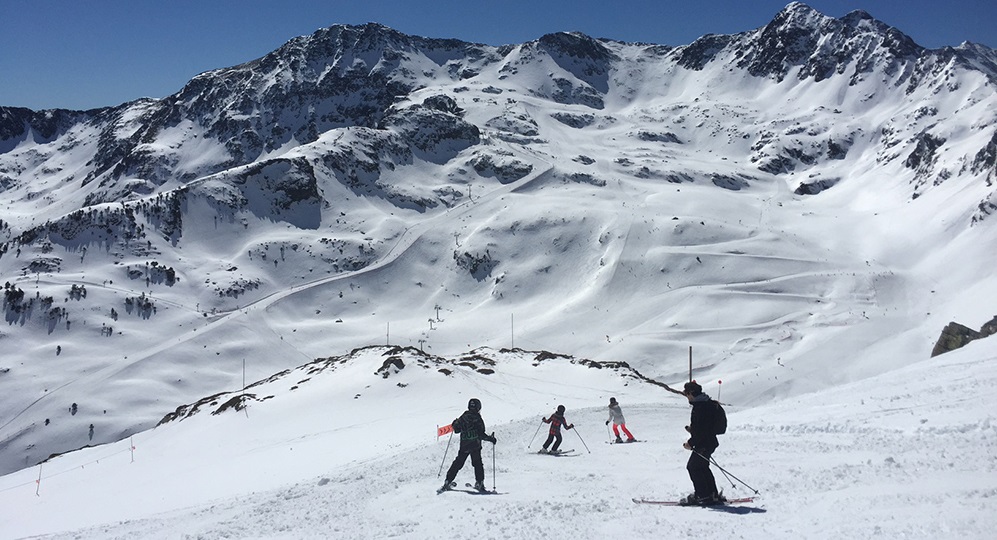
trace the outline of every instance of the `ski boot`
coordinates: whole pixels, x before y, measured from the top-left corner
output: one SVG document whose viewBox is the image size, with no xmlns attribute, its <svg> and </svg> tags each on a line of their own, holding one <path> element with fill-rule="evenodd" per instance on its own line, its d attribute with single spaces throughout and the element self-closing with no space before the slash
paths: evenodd
<svg viewBox="0 0 997 540">
<path fill-rule="evenodd" d="M 718 506 L 726 504 L 727 500 L 721 493 L 716 493 L 711 496 L 706 498 L 706 499 L 700 503 L 705 506 Z"/>
<path fill-rule="evenodd" d="M 711 506 L 721 504 L 717 499 L 720 495 L 698 496 L 694 493 L 680 499 L 677 503 L 681 506 Z"/>
<path fill-rule="evenodd" d="M 698 505 L 699 498 L 694 494 L 690 494 L 690 495 L 683 497 L 678 500 L 678 506 L 694 506 Z"/>
<path fill-rule="evenodd" d="M 446 491 L 449 491 L 453 489 L 454 485 L 454 483 L 450 481 L 446 481 L 437 491 L 437 494 L 440 494 Z"/>
</svg>

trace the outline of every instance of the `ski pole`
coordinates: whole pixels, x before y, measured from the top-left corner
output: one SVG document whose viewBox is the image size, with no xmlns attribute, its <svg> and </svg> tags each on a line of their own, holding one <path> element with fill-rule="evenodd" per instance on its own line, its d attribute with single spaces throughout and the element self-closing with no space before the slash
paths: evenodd
<svg viewBox="0 0 997 540">
<path fill-rule="evenodd" d="M 582 443 L 585 447 L 588 453 L 592 453 L 591 452 L 582 438 L 580 434 L 577 429 L 578 428 L 572 428 L 573 431 L 575 431 Z"/>
<path fill-rule="evenodd" d="M 711 456 L 709 460 L 711 462 L 718 467 L 718 468 L 724 476 L 726 480 L 732 484 L 732 488 L 736 488 L 736 486 L 728 473 L 723 469 L 719 467 L 719 466 Z M 693 451 L 698 455 L 705 460 L 703 456 L 697 452 Z"/>
<path fill-rule="evenodd" d="M 607 430 L 607 434 L 609 438 L 609 441 L 611 444 L 614 439 L 611 428 L 610 428 L 608 423 L 606 424 Z"/>
<path fill-rule="evenodd" d="M 742 480 L 731 473 L 722 467 L 721 467 L 711 455 L 708 459 L 711 462 L 720 470 L 726 475 L 728 475 L 747 487 L 749 489 L 753 491 L 756 495 L 760 494 L 758 490 L 747 484 Z M 694 450 L 692 451 L 705 460 L 707 460 L 705 456 Z"/>
<path fill-rule="evenodd" d="M 710 460 L 714 465 L 726 475 L 735 479 L 739 482 L 744 485 L 749 489 L 752 490 L 755 495 L 759 495 L 759 491 L 746 483 L 719 465 L 711 456 Z"/>
<path fill-rule="evenodd" d="M 493 442 L 493 491 L 497 491 L 496 484 L 496 462 L 495 457 L 496 453 L 495 449 L 495 445 Z M 494 436 L 494 431 L 493 434 Z"/>
<path fill-rule="evenodd" d="M 448 442 L 443 459 L 441 463 L 440 469 L 438 473 L 438 479 L 442 473 L 442 469 L 444 465 L 446 460 L 446 456 L 448 452 L 450 444 L 452 440 L 453 433 L 452 430 L 448 439 Z"/>
<path fill-rule="evenodd" d="M 720 469 L 721 472 L 724 476 L 726 480 L 732 484 L 732 488 L 736 489 L 736 485 L 735 484 L 731 478 L 724 469 Z M 715 464 L 717 464 L 713 460 L 711 456 L 711 462 Z"/>
<path fill-rule="evenodd" d="M 541 421 L 536 432 L 528 445 L 527 449 L 529 449 L 543 425 L 543 421 Z"/>
</svg>

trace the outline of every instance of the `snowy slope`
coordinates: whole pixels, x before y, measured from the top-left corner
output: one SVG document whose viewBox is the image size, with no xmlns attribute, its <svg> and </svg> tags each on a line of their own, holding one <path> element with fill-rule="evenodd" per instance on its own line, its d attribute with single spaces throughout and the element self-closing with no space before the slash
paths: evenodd
<svg viewBox="0 0 997 540">
<path fill-rule="evenodd" d="M 127 441 L 64 455 L 41 466 L 42 482 L 36 485 L 38 467 L 2 477 L 0 496 L 5 508 L 18 508 L 1 519 L 4 538 L 55 533 L 45 538 L 206 537 L 273 538 L 521 538 L 538 534 L 572 538 L 687 536 L 736 536 L 746 538 L 989 537 L 997 514 L 997 472 L 994 467 L 994 410 L 980 395 L 995 384 L 997 348 L 984 341 L 955 352 L 836 388 L 757 407 L 728 406 L 730 428 L 714 458 L 739 480 L 729 481 L 717 470 L 718 483 L 729 496 L 759 494 L 754 503 L 723 509 L 637 507 L 631 497 L 673 499 L 689 491 L 682 443 L 689 410 L 681 398 L 650 384 L 624 384 L 619 374 L 583 367 L 555 358 L 542 361 L 543 369 L 531 368 L 534 354 L 500 353 L 494 376 L 463 367 L 451 378 L 417 365 L 411 354 L 377 347 L 337 365 L 342 377 L 316 371 L 295 390 L 215 417 L 204 412 L 132 437 L 134 455 Z M 485 449 L 487 483 L 503 495 L 479 497 L 456 493 L 435 494 L 441 464 L 447 466 L 454 455 L 445 438 L 434 440 L 435 426 L 459 414 L 468 396 L 481 396 L 486 424 L 497 433 L 498 445 Z M 539 418 L 549 413 L 561 402 L 578 432 L 567 431 L 563 448 L 575 448 L 576 457 L 537 456 Z M 607 396 L 619 396 L 631 430 L 643 443 L 607 445 Z M 400 356 L 408 365 L 384 379 L 373 372 L 385 356 Z M 707 393 L 727 395 L 729 383 L 706 385 Z M 290 374 L 268 384 L 276 387 L 299 380 Z M 457 480 L 473 481 L 469 463 Z M 794 379 L 793 368 L 786 366 L 782 377 Z M 274 391 L 266 383 L 254 391 Z"/>
<path fill-rule="evenodd" d="M 476 525 L 494 525 L 493 536 L 519 538 L 531 527 L 565 527 L 570 513 L 579 537 L 610 537 L 622 523 L 646 538 L 673 524 L 694 532 L 701 517 L 647 516 L 628 501 L 633 494 L 675 497 L 685 491 L 681 431 L 687 407 L 659 387 L 575 362 L 625 362 L 643 376 L 672 385 L 687 380 L 690 346 L 698 381 L 720 381 L 738 426 L 721 449 L 736 475 L 764 486 L 764 507 L 745 511 L 758 527 L 748 537 L 875 534 L 924 536 L 959 533 L 982 538 L 993 519 L 954 508 L 970 495 L 988 510 L 995 483 L 993 471 L 968 458 L 992 452 L 988 404 L 954 397 L 969 384 L 989 384 L 994 345 L 985 340 L 931 361 L 927 358 L 943 326 L 954 320 L 976 329 L 994 317 L 994 257 L 997 163 L 997 53 L 974 44 L 929 51 L 860 11 L 836 20 L 794 2 L 762 28 L 730 36 L 709 35 L 683 47 L 619 43 L 566 32 L 503 48 L 407 36 L 379 25 L 336 26 L 294 40 L 260 60 L 199 75 L 175 96 L 86 112 L 0 109 L 0 276 L 6 282 L 0 384 L 0 493 L 18 512 L 2 517 L 0 534 L 15 537 L 126 522 L 104 536 L 383 536 L 436 537 L 447 524 L 469 538 Z M 485 400 L 485 418 L 497 431 L 501 518 L 471 518 L 431 495 L 444 446 L 431 440 L 436 425 L 456 417 L 472 394 Z M 592 453 L 556 465 L 522 453 L 540 418 L 561 401 L 578 414 Z M 513 349 L 492 373 L 406 369 L 382 379 L 379 345 L 419 348 L 448 365 L 487 350 Z M 644 444 L 624 448 L 602 445 L 602 402 L 619 397 Z M 164 417 L 209 396 L 222 395 L 214 410 L 256 380 L 248 413 L 203 414 L 155 427 Z M 307 384 L 298 367 L 341 356 L 350 361 Z M 917 480 L 906 466 L 952 473 L 953 482 Z M 552 351 L 556 359 L 533 366 L 527 351 Z M 832 510 L 843 505 L 856 520 L 841 526 Z M 570 473 L 562 487 L 536 479 Z M 613 460 L 610 451 L 635 452 L 635 460 Z M 877 387 L 898 406 L 878 406 Z M 950 522 L 940 521 L 932 505 L 949 509 Z M 879 511 L 884 493 L 896 519 Z M 830 484 L 833 499 L 815 494 Z"/>
</svg>

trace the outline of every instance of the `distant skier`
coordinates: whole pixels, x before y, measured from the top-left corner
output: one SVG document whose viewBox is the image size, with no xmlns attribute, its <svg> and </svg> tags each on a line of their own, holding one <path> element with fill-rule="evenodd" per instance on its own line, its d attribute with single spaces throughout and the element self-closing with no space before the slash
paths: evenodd
<svg viewBox="0 0 997 540">
<path fill-rule="evenodd" d="M 462 415 L 453 421 L 451 425 L 454 431 L 460 434 L 460 444 L 458 453 L 447 473 L 445 482 L 439 491 L 449 490 L 458 473 L 465 463 L 468 456 L 470 456 L 475 477 L 474 490 L 485 491 L 484 482 L 485 474 L 481 456 L 482 440 L 496 444 L 497 440 L 493 433 L 489 435 L 485 433 L 485 425 L 480 414 L 481 406 L 480 400 L 474 397 L 468 401 L 467 409 Z"/>
<path fill-rule="evenodd" d="M 94 426 L 95 425 L 91 424 L 89 426 L 89 440 L 91 440 L 92 441 L 94 433 Z"/>
<path fill-rule="evenodd" d="M 575 426 L 572 424 L 568 424 L 564 416 L 565 408 L 563 405 L 559 405 L 556 411 L 548 418 L 543 418 L 542 421 L 551 425 L 549 431 L 549 435 L 539 453 L 545 454 L 550 453 L 557 453 L 559 447 L 562 441 L 561 428 L 563 426 L 567 429 L 571 429 Z M 553 441 L 553 445 L 548 452 L 548 448 Z"/>
<path fill-rule="evenodd" d="M 606 422 L 607 427 L 611 421 L 613 424 L 612 428 L 615 435 L 615 443 L 620 443 L 624 442 L 620 436 L 619 430 L 621 429 L 628 438 L 626 442 L 633 442 L 636 440 L 626 426 L 626 422 L 620 406 L 615 397 L 611 397 L 609 404 L 609 418 Z"/>
<path fill-rule="evenodd" d="M 714 477 L 709 467 L 711 456 L 719 445 L 715 430 L 717 405 L 708 395 L 702 392 L 702 388 L 695 380 L 684 384 L 684 394 L 688 399 L 692 407 L 690 425 L 685 427 L 691 436 L 682 446 L 692 452 L 687 465 L 687 469 L 694 488 L 694 493 L 682 499 L 679 504 L 704 506 L 721 504 L 725 501 L 718 491 Z"/>
</svg>

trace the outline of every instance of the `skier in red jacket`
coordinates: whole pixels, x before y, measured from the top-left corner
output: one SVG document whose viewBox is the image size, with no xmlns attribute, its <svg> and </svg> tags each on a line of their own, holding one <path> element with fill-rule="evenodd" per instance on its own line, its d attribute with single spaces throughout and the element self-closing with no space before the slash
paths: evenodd
<svg viewBox="0 0 997 540">
<path fill-rule="evenodd" d="M 543 444 L 543 448 L 538 452 L 544 454 L 553 454 L 558 453 L 558 449 L 562 441 L 561 428 L 563 426 L 567 429 L 571 429 L 575 426 L 572 424 L 568 424 L 564 416 L 565 408 L 563 405 L 559 405 L 556 411 L 548 418 L 543 418 L 543 422 L 551 425 L 548 438 Z M 553 445 L 548 452 L 548 448 L 553 441 Z"/>
</svg>

